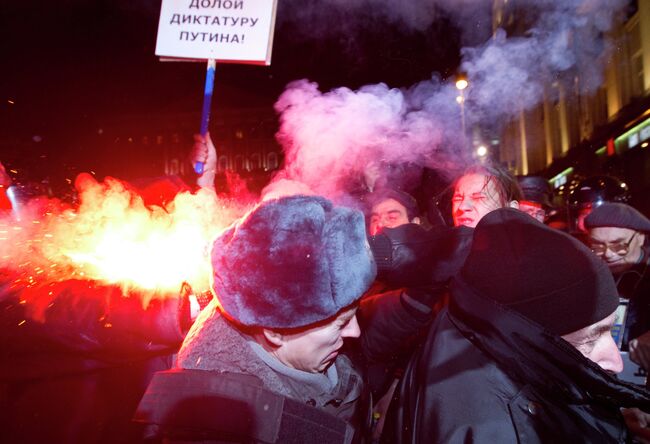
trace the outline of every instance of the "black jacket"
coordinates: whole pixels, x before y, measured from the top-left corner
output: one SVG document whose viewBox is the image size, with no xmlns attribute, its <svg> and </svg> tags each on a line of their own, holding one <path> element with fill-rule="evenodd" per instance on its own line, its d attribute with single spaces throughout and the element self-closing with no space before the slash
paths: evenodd
<svg viewBox="0 0 650 444">
<path fill-rule="evenodd" d="M 650 406 L 649 393 L 634 385 L 621 382 L 584 357 L 570 344 L 518 314 L 480 296 L 460 281 L 454 281 L 451 303 L 436 319 L 423 346 L 412 358 L 398 391 L 399 399 L 394 402 L 384 434 L 385 441 L 399 443 L 469 443 L 474 442 L 519 443 L 578 442 L 626 442 L 629 437 L 620 411 L 620 407 L 638 407 L 647 411 Z"/>
<path fill-rule="evenodd" d="M 394 228 L 384 228 L 380 234 L 369 237 L 369 242 L 378 267 L 378 280 L 362 301 L 358 315 L 360 325 L 362 329 L 361 344 L 368 381 L 374 397 L 380 399 L 393 381 L 401 372 L 417 344 L 422 341 L 428 324 L 446 303 L 448 299 L 447 283 L 464 262 L 469 250 L 473 229 L 465 227 L 455 228 L 437 226 L 427 230 L 416 224 L 407 224 Z"/>
<path fill-rule="evenodd" d="M 631 268 L 623 272 L 615 274 L 614 276 L 620 296 L 629 300 L 629 304 L 628 311 L 625 323 L 625 329 L 622 346 L 622 350 L 627 350 L 629 341 L 636 338 L 650 330 L 650 248 L 646 245 L 643 249 L 643 257 L 642 261 Z"/>
</svg>

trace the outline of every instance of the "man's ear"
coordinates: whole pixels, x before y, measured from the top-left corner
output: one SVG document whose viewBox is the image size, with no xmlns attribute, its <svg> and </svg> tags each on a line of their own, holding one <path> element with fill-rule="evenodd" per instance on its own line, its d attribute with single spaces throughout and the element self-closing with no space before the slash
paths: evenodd
<svg viewBox="0 0 650 444">
<path fill-rule="evenodd" d="M 263 328 L 262 333 L 265 339 L 271 344 L 278 347 L 284 344 L 284 339 L 282 334 L 276 331 L 271 330 L 269 329 Z"/>
<path fill-rule="evenodd" d="M 509 202 L 508 207 L 512 208 L 519 209 L 519 202 L 515 200 Z"/>
<path fill-rule="evenodd" d="M 418 216 L 414 217 L 411 221 L 411 223 L 417 224 L 419 225 L 421 224 L 421 220 L 420 217 L 416 217 Z"/>
</svg>

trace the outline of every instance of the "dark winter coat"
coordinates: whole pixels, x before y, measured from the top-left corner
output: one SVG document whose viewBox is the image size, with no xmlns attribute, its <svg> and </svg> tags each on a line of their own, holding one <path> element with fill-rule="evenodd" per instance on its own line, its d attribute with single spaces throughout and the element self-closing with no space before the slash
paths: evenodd
<svg viewBox="0 0 650 444">
<path fill-rule="evenodd" d="M 426 341 L 410 362 L 398 391 L 399 399 L 394 401 L 384 433 L 385 442 L 404 443 L 473 443 L 625 442 L 629 439 L 619 408 L 626 407 L 650 408 L 650 398 L 646 390 L 619 381 L 582 355 L 567 342 L 519 315 L 479 295 L 460 281 L 454 281 L 450 305 L 434 321 Z"/>
<path fill-rule="evenodd" d="M 646 245 L 643 250 L 643 258 L 638 264 L 623 272 L 615 274 L 614 276 L 620 296 L 629 300 L 628 312 L 625 324 L 625 329 L 622 346 L 622 350 L 627 350 L 629 341 L 636 338 L 650 330 L 650 248 Z"/>
<path fill-rule="evenodd" d="M 369 402 L 365 397 L 361 375 L 355 370 L 346 356 L 339 354 L 334 363 L 337 376 L 337 383 L 326 390 L 322 385 L 309 383 L 311 375 L 306 372 L 304 381 L 291 377 L 291 371 L 284 374 L 271 367 L 253 348 L 250 338 L 223 317 L 214 303 L 205 309 L 189 333 L 178 355 L 178 370 L 166 380 L 150 387 L 136 415 L 138 421 L 160 425 L 159 435 L 174 439 L 194 439 L 201 437 L 212 442 L 246 439 L 256 442 L 299 442 L 305 439 L 304 430 L 310 430 L 315 442 L 351 442 L 355 430 L 362 430 L 369 421 Z M 182 424 L 167 420 L 169 413 L 181 410 L 181 416 L 201 405 L 212 404 L 217 416 L 210 418 L 190 418 Z M 235 418 L 229 423 L 222 423 L 218 412 L 226 405 L 243 405 L 242 414 L 251 425 L 247 430 L 242 430 Z M 296 420 L 290 431 L 283 427 L 270 433 L 260 424 L 288 421 L 287 417 Z M 268 400 L 269 409 L 261 412 L 256 409 L 261 399 Z M 184 428 L 193 428 L 193 432 L 184 435 Z M 203 387 L 203 391 L 198 397 L 196 387 Z M 277 403 L 284 405 L 277 410 L 272 407 Z M 336 439 L 337 430 L 342 430 L 341 436 Z M 240 433 L 249 433 L 244 438 Z"/>
<path fill-rule="evenodd" d="M 436 226 L 428 231 L 418 224 L 407 224 L 394 228 L 384 228 L 380 234 L 368 238 L 378 267 L 378 280 L 362 301 L 358 315 L 360 325 L 362 329 L 361 349 L 365 358 L 366 373 L 373 396 L 378 399 L 384 394 L 395 378 L 401 374 L 416 345 L 423 340 L 423 336 L 431 320 L 448 301 L 447 283 L 462 265 L 469 251 L 473 230 L 466 227 L 455 228 Z"/>
</svg>

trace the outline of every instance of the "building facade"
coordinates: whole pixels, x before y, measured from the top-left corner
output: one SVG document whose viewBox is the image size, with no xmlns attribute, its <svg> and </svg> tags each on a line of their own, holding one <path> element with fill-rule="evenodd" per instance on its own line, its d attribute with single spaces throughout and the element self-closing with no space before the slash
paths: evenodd
<svg viewBox="0 0 650 444">
<path fill-rule="evenodd" d="M 627 182 L 632 192 L 634 202 L 646 212 L 650 212 L 650 206 L 640 197 L 650 193 L 650 60 L 650 0 L 631 1 L 609 36 L 614 48 L 608 57 L 602 84 L 596 91 L 588 96 L 581 95 L 581 73 L 571 73 L 545 86 L 544 101 L 534 109 L 521 113 L 519 117 L 504 127 L 500 140 L 499 159 L 518 174 L 541 174 L 548 178 L 560 196 L 568 194 L 571 186 L 584 177 L 600 174 L 615 175 Z M 494 4 L 494 28 L 501 27 L 511 34 L 519 33 L 526 21 L 525 11 L 516 9 L 516 0 L 496 0 Z"/>
<path fill-rule="evenodd" d="M 179 176 L 191 183 L 195 177 L 188 159 L 193 142 L 193 134 L 198 132 L 200 113 L 182 113 L 168 114 L 160 113 L 155 116 L 141 115 L 125 115 L 107 123 L 101 134 L 93 135 L 96 142 L 105 145 L 100 152 L 111 153 L 112 158 L 130 159 L 128 165 L 124 164 L 117 168 L 127 180 L 137 177 L 147 177 L 169 175 Z M 280 168 L 283 158 L 281 148 L 274 138 L 278 126 L 276 114 L 270 108 L 219 109 L 212 114 L 209 125 L 210 134 L 217 151 L 217 189 L 226 182 L 226 171 L 235 173 L 249 184 L 253 191 L 257 191 L 267 183 L 272 174 Z M 108 158 L 106 164 L 111 165 Z"/>
</svg>

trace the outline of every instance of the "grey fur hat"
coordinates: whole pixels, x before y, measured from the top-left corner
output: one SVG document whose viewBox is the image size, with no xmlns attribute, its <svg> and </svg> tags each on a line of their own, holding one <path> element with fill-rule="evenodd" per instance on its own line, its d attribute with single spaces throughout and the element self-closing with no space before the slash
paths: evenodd
<svg viewBox="0 0 650 444">
<path fill-rule="evenodd" d="M 274 328 L 297 328 L 307 326 L 332 317 L 342 309 L 356 302 L 370 286 L 376 276 L 376 266 L 368 245 L 363 214 L 356 210 L 335 206 L 323 197 L 297 195 L 263 202 L 214 241 L 211 255 L 213 268 L 213 289 L 225 313 L 241 325 Z"/>
</svg>

